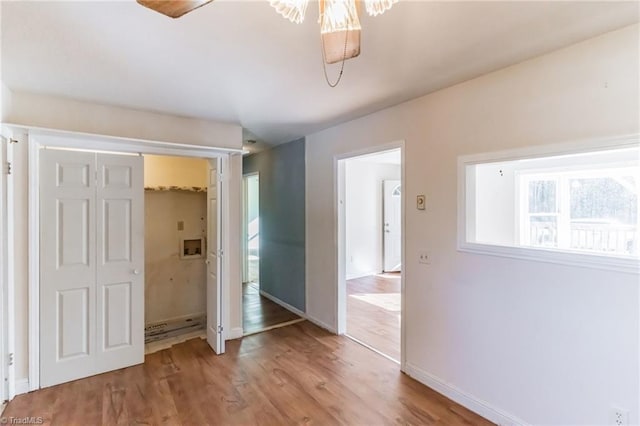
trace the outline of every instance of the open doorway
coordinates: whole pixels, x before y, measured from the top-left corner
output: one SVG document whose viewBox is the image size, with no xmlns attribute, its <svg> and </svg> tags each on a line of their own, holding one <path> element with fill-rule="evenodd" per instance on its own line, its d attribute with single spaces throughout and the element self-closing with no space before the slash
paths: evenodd
<svg viewBox="0 0 640 426">
<path fill-rule="evenodd" d="M 397 362 L 401 360 L 402 275 L 402 149 L 394 149 L 340 160 L 342 215 L 341 231 L 344 244 L 341 254 L 344 258 L 342 271 L 344 282 L 346 312 L 345 331 L 346 335 Z"/>
<path fill-rule="evenodd" d="M 144 155 L 145 252 L 145 349 L 148 353 L 169 347 L 176 343 L 197 337 L 206 338 L 207 282 L 206 248 L 208 228 L 207 200 L 209 163 L 207 159 L 166 156 Z"/>
<path fill-rule="evenodd" d="M 243 329 L 244 335 L 249 335 L 301 321 L 301 317 L 285 307 L 267 291 L 269 282 L 274 280 L 270 274 L 265 275 L 267 287 L 261 289 L 261 215 L 260 215 L 262 200 L 260 200 L 260 177 L 258 172 L 244 175 L 243 180 L 243 281 Z M 273 200 L 266 199 L 264 204 L 268 206 Z"/>
</svg>

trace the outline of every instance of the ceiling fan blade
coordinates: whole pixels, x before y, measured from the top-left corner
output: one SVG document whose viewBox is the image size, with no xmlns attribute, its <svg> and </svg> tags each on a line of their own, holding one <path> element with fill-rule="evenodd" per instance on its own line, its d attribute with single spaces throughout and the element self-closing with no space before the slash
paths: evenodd
<svg viewBox="0 0 640 426">
<path fill-rule="evenodd" d="M 170 17 L 173 18 L 177 18 L 196 9 L 209 3 L 214 0 L 137 0 L 138 3 L 143 6 Z"/>
</svg>

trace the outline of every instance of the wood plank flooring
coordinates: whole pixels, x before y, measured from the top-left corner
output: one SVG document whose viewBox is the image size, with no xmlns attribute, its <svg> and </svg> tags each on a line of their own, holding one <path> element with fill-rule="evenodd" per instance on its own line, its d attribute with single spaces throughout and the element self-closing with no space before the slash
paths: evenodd
<svg viewBox="0 0 640 426">
<path fill-rule="evenodd" d="M 388 273 L 347 280 L 347 334 L 398 361 L 400 360 L 400 352 L 401 286 L 400 273 Z"/>
<path fill-rule="evenodd" d="M 266 329 L 275 325 L 299 319 L 300 317 L 270 300 L 260 295 L 257 285 L 253 283 L 245 283 L 243 286 L 243 326 L 244 334 L 251 334 Z"/>
<path fill-rule="evenodd" d="M 144 364 L 45 389 L 16 397 L 7 407 L 3 417 L 42 416 L 45 424 L 58 425 L 270 425 L 304 424 L 327 425 L 379 425 L 383 424 L 444 425 L 489 425 L 489 422 L 401 373 L 396 364 L 345 337 L 335 336 L 307 322 L 297 324 L 227 342 L 227 353 L 217 357 L 202 339 L 194 339 L 148 356 Z"/>
</svg>

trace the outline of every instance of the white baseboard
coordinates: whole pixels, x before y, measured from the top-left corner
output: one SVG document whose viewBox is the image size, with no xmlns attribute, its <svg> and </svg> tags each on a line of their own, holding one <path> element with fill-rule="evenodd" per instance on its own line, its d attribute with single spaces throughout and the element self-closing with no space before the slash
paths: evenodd
<svg viewBox="0 0 640 426">
<path fill-rule="evenodd" d="M 277 304 L 294 313 L 314 324 L 332 333 L 333 334 L 337 334 L 334 328 L 310 316 L 306 313 L 296 308 L 274 296 L 271 295 L 261 290 L 260 291 L 261 295 Z"/>
<path fill-rule="evenodd" d="M 302 317 L 304 317 L 307 315 L 305 313 L 289 304 L 270 294 L 262 290 L 260 290 L 260 295 L 263 296 L 268 299 L 290 311 Z"/>
<path fill-rule="evenodd" d="M 225 340 L 233 340 L 238 339 L 243 337 L 243 328 L 241 327 L 234 327 L 236 328 L 231 328 L 225 335 Z"/>
<path fill-rule="evenodd" d="M 16 395 L 19 395 L 27 393 L 30 391 L 29 382 L 28 378 L 25 378 L 21 379 L 16 379 L 15 384 L 15 391 Z"/>
<path fill-rule="evenodd" d="M 361 278 L 369 276 L 373 276 L 382 273 L 378 271 L 369 271 L 367 272 L 360 272 L 353 274 L 346 274 L 345 280 L 349 280 Z"/>
<path fill-rule="evenodd" d="M 492 406 L 487 402 L 468 394 L 452 385 L 445 382 L 439 378 L 407 362 L 405 368 L 405 373 L 423 384 L 463 406 L 500 426 L 523 426 L 528 424 L 512 415 Z"/>
</svg>

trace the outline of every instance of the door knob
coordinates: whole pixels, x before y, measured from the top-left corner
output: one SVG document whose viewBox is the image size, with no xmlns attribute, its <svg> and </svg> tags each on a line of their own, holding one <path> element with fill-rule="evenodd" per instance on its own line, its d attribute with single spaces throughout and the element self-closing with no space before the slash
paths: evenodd
<svg viewBox="0 0 640 426">
<path fill-rule="evenodd" d="M 205 262 L 208 266 L 210 264 L 210 260 L 206 260 Z"/>
<path fill-rule="evenodd" d="M 134 269 L 133 272 L 134 275 L 139 275 L 141 271 L 138 269 Z"/>
</svg>

